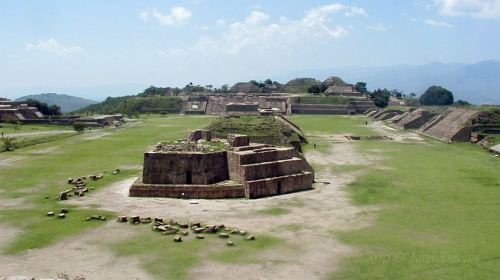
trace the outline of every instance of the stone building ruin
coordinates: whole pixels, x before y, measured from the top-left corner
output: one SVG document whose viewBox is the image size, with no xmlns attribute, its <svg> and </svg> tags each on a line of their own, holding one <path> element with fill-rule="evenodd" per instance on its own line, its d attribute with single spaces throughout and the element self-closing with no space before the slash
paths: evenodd
<svg viewBox="0 0 500 280">
<path fill-rule="evenodd" d="M 240 198 L 253 199 L 289 193 L 311 189 L 314 178 L 314 172 L 303 156 L 292 147 L 283 147 L 266 144 L 250 143 L 250 138 L 245 135 L 229 135 L 227 140 L 202 138 L 202 135 L 207 135 L 207 131 L 195 131 L 189 135 L 189 140 L 175 143 L 159 143 L 144 153 L 143 175 L 129 188 L 129 195 L 137 197 L 162 197 L 207 199 Z"/>
</svg>

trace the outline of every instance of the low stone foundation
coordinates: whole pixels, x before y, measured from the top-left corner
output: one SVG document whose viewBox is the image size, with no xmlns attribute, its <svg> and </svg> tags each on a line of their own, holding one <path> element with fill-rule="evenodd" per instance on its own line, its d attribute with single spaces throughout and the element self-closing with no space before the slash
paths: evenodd
<svg viewBox="0 0 500 280">
<path fill-rule="evenodd" d="M 140 177 L 129 190 L 129 195 L 133 197 L 164 197 L 173 198 L 196 199 L 214 199 L 237 198 L 245 198 L 245 190 L 242 184 L 235 183 L 204 185 L 175 185 L 153 184 L 147 184 L 143 183 Z"/>
<path fill-rule="evenodd" d="M 211 143 L 207 141 L 200 143 L 192 143 L 203 139 L 203 131 L 195 131 L 188 136 L 190 142 L 184 141 L 173 143 L 159 143 L 144 154 L 144 161 L 143 176 L 137 180 L 129 190 L 130 196 L 147 197 L 196 198 L 211 199 L 234 198 L 258 198 L 311 189 L 314 179 L 314 172 L 303 156 L 292 147 L 279 147 L 267 144 L 250 144 L 248 135 L 229 135 L 225 150 L 215 151 L 215 147 L 219 147 L 225 143 L 216 138 L 217 143 Z"/>
</svg>

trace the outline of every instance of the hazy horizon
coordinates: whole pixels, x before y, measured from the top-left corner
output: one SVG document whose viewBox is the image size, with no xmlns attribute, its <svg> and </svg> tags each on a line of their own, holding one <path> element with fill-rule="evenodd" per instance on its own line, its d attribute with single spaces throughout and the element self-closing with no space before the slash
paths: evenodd
<svg viewBox="0 0 500 280">
<path fill-rule="evenodd" d="M 271 78 L 282 82 L 291 73 L 309 70 L 333 69 L 352 66 L 363 67 L 381 67 L 403 65 L 423 65 L 434 62 L 445 63 L 475 63 L 488 60 L 500 60 L 500 4 L 499 0 L 357 1 L 219 1 L 215 3 L 203 0 L 190 1 L 73 1 L 69 2 L 7 1 L 0 3 L 0 23 L 5 32 L 0 33 L 1 41 L 0 96 L 14 98 L 22 95 L 54 92 L 101 100 L 108 96 L 135 94 L 148 85 L 167 86 L 183 86 L 188 83 L 218 85 L 243 81 Z"/>
</svg>

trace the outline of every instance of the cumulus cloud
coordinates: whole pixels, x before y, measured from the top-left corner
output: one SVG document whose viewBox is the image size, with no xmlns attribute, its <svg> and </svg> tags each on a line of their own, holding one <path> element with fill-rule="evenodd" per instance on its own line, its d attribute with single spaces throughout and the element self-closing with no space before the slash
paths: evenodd
<svg viewBox="0 0 500 280">
<path fill-rule="evenodd" d="M 37 43 L 26 43 L 25 45 L 27 50 L 31 51 L 35 50 L 50 53 L 56 55 L 65 56 L 83 54 L 83 49 L 78 46 L 65 46 L 63 45 L 53 38 L 51 38 L 47 40 L 38 40 Z"/>
<path fill-rule="evenodd" d="M 145 22 L 147 22 L 149 17 L 149 12 L 143 11 L 145 12 L 141 12 L 139 15 L 140 18 Z"/>
<path fill-rule="evenodd" d="M 160 24 L 167 26 L 178 26 L 182 25 L 186 23 L 191 19 L 192 15 L 191 11 L 183 7 L 177 6 L 178 7 L 174 7 L 170 10 L 170 14 L 166 15 L 162 14 L 158 9 L 154 8 L 151 13 L 153 17 L 157 19 Z"/>
<path fill-rule="evenodd" d="M 436 5 L 439 7 L 441 14 L 448 16 L 468 16 L 480 18 L 496 18 L 500 17 L 500 0 L 434 0 Z"/>
<path fill-rule="evenodd" d="M 193 53 L 212 53 L 237 54 L 245 50 L 256 50 L 260 51 L 272 49 L 278 49 L 282 51 L 287 51 L 299 46 L 306 46 L 311 43 L 322 43 L 341 38 L 349 34 L 348 26 L 333 23 L 336 17 L 342 16 L 349 17 L 357 15 L 367 15 L 366 11 L 360 8 L 337 3 L 316 7 L 307 11 L 303 17 L 293 20 L 282 17 L 276 20 L 272 20 L 271 16 L 260 10 L 254 10 L 245 18 L 238 21 L 230 22 L 220 19 L 214 24 L 219 34 L 210 36 L 206 35 L 201 37 L 191 46 L 184 50 Z M 180 52 L 177 50 L 173 52 L 166 51 L 165 54 L 173 55 Z"/>
<path fill-rule="evenodd" d="M 380 23 L 373 25 L 369 25 L 365 27 L 367 30 L 379 32 L 383 32 L 387 31 L 387 27 L 381 23 Z"/>
<path fill-rule="evenodd" d="M 351 8 L 347 11 L 345 13 L 346 16 L 350 16 L 361 15 L 366 16 L 368 15 L 366 11 L 362 8 L 356 7 L 349 7 Z"/>
<path fill-rule="evenodd" d="M 443 21 L 437 21 L 429 19 L 426 19 L 424 22 L 424 24 L 432 27 L 438 27 L 451 28 L 455 27 L 451 24 Z"/>
</svg>

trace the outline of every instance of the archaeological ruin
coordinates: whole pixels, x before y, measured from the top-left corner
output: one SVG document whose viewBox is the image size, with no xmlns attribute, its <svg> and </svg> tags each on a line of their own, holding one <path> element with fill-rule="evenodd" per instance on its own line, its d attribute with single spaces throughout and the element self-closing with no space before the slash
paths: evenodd
<svg viewBox="0 0 500 280">
<path fill-rule="evenodd" d="M 404 112 L 399 110 L 370 108 L 365 111 L 365 115 L 379 121 L 386 121 L 395 127 L 405 129 L 413 129 L 417 132 L 432 138 L 446 142 L 471 142 L 476 143 L 480 141 L 482 133 L 495 134 L 500 134 L 500 126 L 497 122 L 494 114 L 490 112 L 471 109 L 459 108 L 450 107 L 439 111 L 424 108 L 410 109 Z"/>
<path fill-rule="evenodd" d="M 250 137 L 246 135 L 231 134 L 225 139 L 212 139 L 210 131 L 204 130 L 198 130 L 193 132 L 188 136 L 188 140 L 160 143 L 147 150 L 144 155 L 144 164 L 142 176 L 129 188 L 129 195 L 136 197 L 162 197 L 207 199 L 240 198 L 253 199 L 289 193 L 311 189 L 314 178 L 314 172 L 303 156 L 292 147 L 278 146 L 268 144 L 250 143 Z"/>
</svg>

